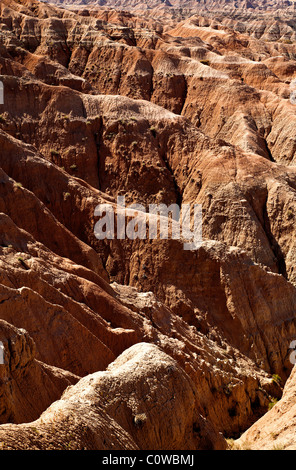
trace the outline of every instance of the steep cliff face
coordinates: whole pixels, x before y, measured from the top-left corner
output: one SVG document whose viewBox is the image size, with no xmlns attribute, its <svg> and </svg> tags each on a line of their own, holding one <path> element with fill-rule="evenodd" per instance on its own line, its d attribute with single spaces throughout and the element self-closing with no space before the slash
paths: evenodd
<svg viewBox="0 0 296 470">
<path fill-rule="evenodd" d="M 5 101 L 0 107 L 0 339 L 4 344 L 7 361 L 0 371 L 1 423 L 27 423 L 38 418 L 69 384 L 77 383 L 34 424 L 0 426 L 0 439 L 7 448 L 64 448 L 68 444 L 61 430 L 73 411 L 74 448 L 163 448 L 170 438 L 174 448 L 224 448 L 225 442 L 220 435 L 234 436 L 243 431 L 268 409 L 269 402 L 282 394 L 282 385 L 271 376 L 278 374 L 284 383 L 292 368 L 287 352 L 296 335 L 295 242 L 295 107 L 289 99 L 295 70 L 295 45 L 276 37 L 273 42 L 264 42 L 264 36 L 238 30 L 235 13 L 230 21 L 209 11 L 180 20 L 165 15 L 162 23 L 151 16 L 105 9 L 71 11 L 38 2 L 3 0 L 0 5 L 0 78 L 4 85 Z M 100 203 L 112 204 L 116 216 L 121 209 L 117 205 L 117 195 L 125 195 L 127 205 L 131 203 L 203 204 L 203 244 L 198 250 L 185 252 L 182 240 L 115 239 L 99 241 L 95 236 L 95 207 Z M 169 425 L 162 428 L 152 409 L 143 406 L 142 383 L 155 380 L 155 397 L 161 396 L 166 367 L 177 369 L 167 385 L 180 391 L 162 416 Z M 98 394 L 97 382 L 109 384 L 111 371 L 120 378 L 112 393 L 112 405 Z M 135 389 L 136 410 L 127 412 L 130 389 Z M 145 414 L 143 434 L 133 422 L 135 416 Z M 52 410 L 57 410 L 58 433 L 52 432 Z M 93 415 L 82 390 L 86 390 L 96 410 Z M 163 364 L 153 380 L 153 369 L 158 360 Z M 117 421 L 112 414 L 117 405 L 122 408 Z M 45 438 L 35 439 L 34 426 Z M 172 435 L 178 425 L 184 431 Z M 241 22 L 249 22 L 246 11 Z M 133 373 L 134 360 L 140 368 Z M 173 416 L 180 403 L 180 415 Z"/>
<path fill-rule="evenodd" d="M 4 236 L 1 241 L 1 284 L 0 292 L 1 318 L 28 332 L 32 339 L 27 339 L 31 349 L 30 360 L 36 359 L 49 366 L 49 370 L 62 370 L 58 375 L 65 371 L 65 376 L 76 380 L 85 375 L 104 369 L 122 352 L 133 344 L 144 341 L 157 344 L 168 354 L 176 359 L 190 377 L 196 388 L 202 411 L 219 430 L 223 429 L 231 434 L 246 426 L 255 411 L 267 409 L 269 396 L 280 395 L 280 390 L 263 370 L 262 363 L 257 365 L 243 354 L 230 341 L 225 339 L 226 325 L 212 324 L 205 318 L 185 308 L 173 292 L 170 297 L 174 302 L 175 309 L 171 310 L 149 293 L 140 293 L 134 288 L 117 284 L 108 285 L 100 276 L 89 270 L 55 254 L 23 230 L 17 228 L 10 218 L 3 214 L 0 221 Z M 14 401 L 15 413 L 3 414 L 2 423 L 6 421 L 21 422 L 36 418 L 48 403 L 40 400 L 37 409 L 28 411 Z M 66 379 L 60 381 L 60 389 L 52 391 L 52 385 L 44 384 L 45 388 L 49 387 L 48 393 L 56 399 L 58 394 L 67 384 Z M 31 387 L 22 386 L 21 391 L 23 400 L 32 400 Z M 5 369 L 6 376 L 11 381 L 15 380 L 11 369 Z M 262 358 L 269 347 L 267 339 L 261 350 Z M 281 364 L 280 356 L 274 352 L 274 364 Z M 277 333 L 271 321 L 270 332 Z M 207 256 L 211 257 L 212 247 L 208 247 Z M 27 355 L 21 361 L 28 364 Z M 287 301 L 291 300 L 287 292 Z"/>
</svg>

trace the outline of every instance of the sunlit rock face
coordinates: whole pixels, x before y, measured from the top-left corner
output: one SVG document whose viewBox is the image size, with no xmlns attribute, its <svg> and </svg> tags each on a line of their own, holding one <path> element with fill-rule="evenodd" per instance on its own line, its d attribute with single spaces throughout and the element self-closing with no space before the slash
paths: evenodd
<svg viewBox="0 0 296 470">
<path fill-rule="evenodd" d="M 296 339 L 295 204 L 296 177 L 295 162 L 296 109 L 292 98 L 296 67 L 295 31 L 291 22 L 294 7 L 288 1 L 282 21 L 273 12 L 280 4 L 270 1 L 263 10 L 254 2 L 224 9 L 222 2 L 207 2 L 207 10 L 191 1 L 179 12 L 177 2 L 154 3 L 148 11 L 146 3 L 120 2 L 62 8 L 45 2 L 1 0 L 0 9 L 0 79 L 4 87 L 4 103 L 0 105 L 0 442 L 7 448 L 159 449 L 224 449 L 226 444 L 224 437 L 236 437 L 267 411 L 270 403 L 281 397 L 283 386 L 292 369 L 289 353 L 291 342 Z M 202 205 L 202 245 L 194 250 L 184 250 L 183 239 L 117 238 L 101 240 L 95 236 L 95 209 L 100 203 L 110 205 L 116 218 L 122 211 L 117 198 L 125 196 L 126 207 L 135 202 L 148 210 L 149 204 Z M 63 430 L 68 422 L 74 436 L 70 446 Z"/>
</svg>

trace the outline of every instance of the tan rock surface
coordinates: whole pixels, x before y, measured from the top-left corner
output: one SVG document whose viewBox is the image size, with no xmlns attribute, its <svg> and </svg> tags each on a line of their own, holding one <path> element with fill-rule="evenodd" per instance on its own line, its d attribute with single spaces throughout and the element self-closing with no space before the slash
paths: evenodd
<svg viewBox="0 0 296 470">
<path fill-rule="evenodd" d="M 94 273 L 54 254 L 23 231 L 17 228 L 7 216 L 2 215 L 1 221 L 12 245 L 8 244 L 7 237 L 2 240 L 1 263 L 5 270 L 1 271 L 0 287 L 1 317 L 19 328 L 25 328 L 33 338 L 36 345 L 36 359 L 52 366 L 60 368 L 80 376 L 104 369 L 121 352 L 133 344 L 142 341 L 155 343 L 177 360 L 190 376 L 199 393 L 200 406 L 218 429 L 224 428 L 230 434 L 246 426 L 255 411 L 259 412 L 267 407 L 269 395 L 279 394 L 280 390 L 274 386 L 271 379 L 262 369 L 262 364 L 257 365 L 242 354 L 225 339 L 225 335 L 212 327 L 208 321 L 194 315 L 186 316 L 186 310 L 180 301 L 175 313 L 157 300 L 153 293 L 140 293 L 134 288 L 114 284 L 110 287 Z M 221 416 L 223 406 L 229 411 Z M 179 317 L 183 309 L 184 320 Z M 27 392 L 25 387 L 23 391 L 25 397 Z M 22 245 L 16 244 L 21 240 Z"/>
<path fill-rule="evenodd" d="M 237 440 L 233 444 L 233 448 L 237 449 L 262 450 L 296 450 L 295 437 L 295 366 L 284 388 L 283 397 L 259 420 L 250 428 Z"/>
<path fill-rule="evenodd" d="M 59 401 L 52 404 L 38 420 L 28 424 L 14 425 L 4 425 L 0 427 L 0 441 L 3 449 L 40 449 L 87 450 L 102 449 L 111 450 L 164 449 L 169 450 L 224 449 L 226 443 L 222 436 L 213 430 L 199 413 L 199 405 L 196 399 L 196 391 L 190 379 L 174 360 L 162 352 L 157 346 L 140 343 L 125 351 L 105 372 L 95 373 L 80 380 L 78 384 L 66 390 Z"/>
<path fill-rule="evenodd" d="M 72 447 L 61 431 L 66 422 L 73 429 L 75 446 L 90 448 L 161 448 L 175 432 L 174 427 L 181 422 L 182 432 L 173 435 L 173 448 L 221 448 L 220 432 L 229 437 L 237 436 L 267 411 L 270 400 L 281 397 L 282 389 L 271 377 L 278 373 L 284 383 L 292 368 L 287 355 L 290 342 L 296 337 L 295 218 L 295 108 L 289 100 L 290 84 L 295 75 L 296 50 L 288 24 L 292 9 L 279 29 L 273 26 L 273 13 L 260 16 L 256 3 L 253 13 L 233 11 L 229 22 L 214 1 L 208 12 L 180 13 L 175 17 L 164 8 L 162 24 L 152 10 L 148 15 L 104 9 L 85 11 L 61 9 L 38 1 L 0 1 L 0 79 L 4 82 L 5 98 L 0 115 L 0 315 L 7 344 L 15 344 L 16 361 L 25 367 L 5 367 L 6 383 L 0 383 L 3 402 L 1 423 L 34 421 L 45 410 L 36 428 L 46 437 L 40 440 L 34 425 L 0 425 L 3 447 Z M 117 212 L 116 197 L 121 193 L 128 203 L 200 203 L 203 207 L 203 245 L 194 252 L 184 251 L 182 241 L 150 240 L 96 240 L 94 210 L 98 203 L 111 203 Z M 178 378 L 168 379 L 160 368 L 154 391 L 162 397 L 178 386 L 180 415 L 167 410 L 171 430 L 165 426 L 160 441 L 155 438 L 160 423 L 149 408 L 149 433 L 135 431 L 126 409 L 129 391 L 135 388 L 137 414 L 143 404 L 142 386 L 160 355 L 165 363 L 177 361 Z M 119 393 L 126 393 L 118 421 L 108 400 L 100 401 L 89 380 L 101 377 L 108 386 L 112 373 L 121 378 L 112 390 L 116 406 Z M 143 360 L 147 352 L 152 364 L 131 373 L 136 356 Z M 46 409 L 69 384 L 87 375 L 50 408 Z M 84 397 L 83 386 L 99 410 L 92 415 Z M 163 394 L 161 381 L 168 380 L 168 391 Z M 195 426 L 194 415 L 204 425 Z M 86 421 L 90 422 L 85 436 L 83 431 Z M 57 420 L 58 432 L 54 432 L 53 421 Z M 39 401 L 39 386 L 45 394 Z M 240 14 L 244 28 L 237 23 Z M 39 402 L 33 410 L 32 399 Z M 28 410 L 22 404 L 29 399 Z M 22 383 L 22 397 L 17 390 Z M 103 408 L 110 414 L 103 418 Z M 271 9 L 279 4 L 270 2 Z"/>
</svg>

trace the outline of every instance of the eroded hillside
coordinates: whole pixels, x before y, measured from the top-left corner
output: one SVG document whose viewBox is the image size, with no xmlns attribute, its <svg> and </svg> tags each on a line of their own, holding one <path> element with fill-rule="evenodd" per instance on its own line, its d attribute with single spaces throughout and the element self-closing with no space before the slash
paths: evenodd
<svg viewBox="0 0 296 470">
<path fill-rule="evenodd" d="M 0 337 L 8 358 L 0 373 L 0 440 L 5 448 L 123 448 L 225 449 L 224 437 L 236 437 L 267 411 L 270 401 L 281 397 L 282 386 L 293 368 L 288 355 L 290 342 L 296 338 L 295 206 L 296 190 L 295 148 L 296 108 L 290 101 L 291 83 L 296 73 L 295 31 L 271 37 L 253 32 L 246 9 L 239 29 L 234 13 L 230 22 L 221 14 L 199 12 L 180 19 L 169 14 L 160 20 L 151 14 L 103 9 L 62 9 L 38 1 L 0 1 L 0 78 L 4 85 L 4 105 L 0 105 Z M 94 235 L 95 207 L 100 203 L 111 203 L 117 212 L 117 195 L 125 195 L 127 203 L 203 204 L 203 246 L 194 252 L 184 250 L 180 240 L 98 240 Z M 154 403 L 161 399 L 171 404 L 161 407 L 166 427 L 156 423 Z M 151 383 L 149 403 L 143 402 L 143 386 Z M 108 397 L 100 393 L 112 381 L 111 376 L 116 378 Z M 72 431 L 71 446 L 63 432 L 66 423 Z M 182 432 L 173 435 L 177 426 Z"/>
</svg>

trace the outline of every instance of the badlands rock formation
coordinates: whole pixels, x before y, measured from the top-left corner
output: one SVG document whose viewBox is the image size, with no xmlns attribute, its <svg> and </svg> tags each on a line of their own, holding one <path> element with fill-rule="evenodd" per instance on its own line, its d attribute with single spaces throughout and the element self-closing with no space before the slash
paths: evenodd
<svg viewBox="0 0 296 470">
<path fill-rule="evenodd" d="M 35 345 L 32 339 L 24 329 L 19 329 L 13 326 L 1 319 L 0 324 L 0 339 L 5 351 L 5 364 L 1 365 L 0 372 L 1 381 L 0 394 L 0 404 L 1 422 L 20 422 L 32 420 L 41 414 L 43 410 L 60 397 L 62 391 L 68 386 L 77 382 L 79 377 L 64 370 L 53 367 L 38 361 L 35 356 Z"/>
<path fill-rule="evenodd" d="M 295 437 L 295 384 L 296 380 L 294 368 L 285 386 L 282 399 L 272 407 L 272 409 L 259 420 L 246 432 L 236 441 L 232 444 L 234 449 L 265 450 L 296 450 Z"/>
<path fill-rule="evenodd" d="M 77 385 L 67 388 L 62 397 L 45 411 L 39 419 L 30 424 L 14 425 L 4 425 L 0 427 L 0 441 L 4 450 L 21 449 L 101 450 L 131 450 L 146 449 L 187 450 L 202 449 L 212 450 L 225 448 L 225 442 L 222 436 L 216 433 L 209 424 L 199 413 L 199 404 L 195 387 L 185 372 L 175 361 L 160 350 L 157 346 L 144 343 L 140 343 L 127 350 L 103 372 L 98 372 L 81 379 Z"/>
<path fill-rule="evenodd" d="M 295 136 L 296 126 L 295 105 L 290 101 L 291 85 L 296 72 L 294 33 L 289 30 L 289 41 L 282 41 L 284 32 L 268 39 L 252 33 L 246 8 L 240 20 L 247 27 L 239 29 L 235 10 L 228 23 L 220 10 L 196 11 L 179 16 L 164 14 L 162 21 L 153 13 L 119 11 L 102 8 L 63 9 L 33 0 L 0 1 L 0 79 L 4 85 L 5 104 L 0 106 L 0 338 L 5 348 L 5 364 L 0 366 L 0 440 L 5 448 L 139 448 L 160 449 L 172 441 L 172 449 L 226 448 L 224 437 L 237 437 L 267 411 L 270 403 L 281 397 L 282 388 L 292 369 L 288 352 L 291 341 L 296 338 Z M 94 233 L 96 205 L 108 202 L 118 215 L 117 198 L 121 194 L 129 203 L 203 204 L 203 245 L 196 251 L 184 251 L 182 240 L 138 239 L 97 240 Z M 143 402 L 143 383 L 151 381 L 151 405 L 159 397 L 166 402 L 162 415 Z M 68 441 L 62 430 L 67 422 L 76 437 Z M 271 12 L 257 16 L 260 23 L 272 21 Z M 102 392 L 113 383 L 109 398 Z M 131 390 L 134 394 L 135 408 L 128 397 Z M 168 400 L 175 389 L 175 401 Z M 122 411 L 114 416 L 117 405 Z"/>
<path fill-rule="evenodd" d="M 86 5 L 91 7 L 94 6 L 119 8 L 137 10 L 154 9 L 180 9 L 184 10 L 188 9 L 192 10 L 201 9 L 223 9 L 227 8 L 236 9 L 241 9 L 261 11 L 267 10 L 275 10 L 283 8 L 289 9 L 294 7 L 294 0 L 239 0 L 235 1 L 231 0 L 149 0 L 68 0 L 46 0 L 50 3 L 64 6 L 73 5 Z"/>
</svg>

